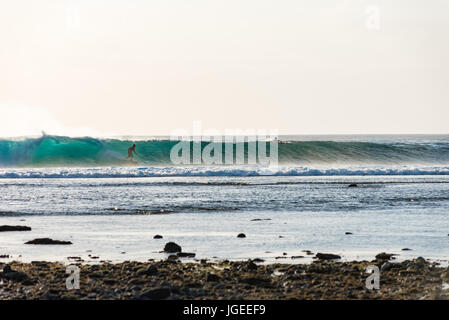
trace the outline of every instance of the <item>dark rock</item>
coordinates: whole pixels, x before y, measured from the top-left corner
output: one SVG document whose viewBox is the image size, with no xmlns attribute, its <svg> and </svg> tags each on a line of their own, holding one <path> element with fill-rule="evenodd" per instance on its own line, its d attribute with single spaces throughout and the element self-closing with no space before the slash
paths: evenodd
<svg viewBox="0 0 449 320">
<path fill-rule="evenodd" d="M 16 282 L 22 282 L 23 285 L 24 283 L 26 281 L 26 285 L 31 284 L 32 284 L 32 282 L 27 275 L 23 272 L 13 270 L 10 265 L 6 265 L 3 267 L 3 271 L 0 275 L 0 278 Z"/>
<path fill-rule="evenodd" d="M 143 210 L 137 210 L 138 215 L 139 214 L 150 215 L 167 214 L 170 214 L 174 212 L 172 210 L 168 210 L 162 209 L 160 210 L 149 211 Z"/>
<path fill-rule="evenodd" d="M 323 253 L 317 253 L 315 257 L 321 260 L 328 260 L 341 259 L 341 256 L 333 254 Z"/>
<path fill-rule="evenodd" d="M 54 239 L 46 238 L 39 238 L 26 242 L 25 244 L 45 245 L 69 245 L 73 243 L 69 241 L 52 240 Z"/>
<path fill-rule="evenodd" d="M 349 232 L 345 232 L 345 235 L 352 235 L 354 233 Z"/>
<path fill-rule="evenodd" d="M 164 237 L 160 235 L 156 235 L 152 238 L 155 239 L 161 239 Z"/>
<path fill-rule="evenodd" d="M 266 261 L 264 259 L 256 258 L 252 260 L 252 261 L 256 263 L 260 263 Z"/>
<path fill-rule="evenodd" d="M 110 278 L 106 278 L 108 279 L 104 279 L 103 282 L 107 285 L 115 285 L 117 282 L 117 280 Z"/>
<path fill-rule="evenodd" d="M 253 277 L 249 276 L 251 277 L 243 277 L 240 281 L 243 283 L 248 283 L 246 284 L 257 286 L 270 284 L 271 283 L 271 279 L 267 278 L 257 277 Z"/>
<path fill-rule="evenodd" d="M 173 242 L 169 242 L 165 244 L 164 251 L 167 252 L 172 253 L 181 252 L 182 250 L 181 246 L 180 246 Z"/>
<path fill-rule="evenodd" d="M 378 260 L 390 260 L 394 255 L 395 254 L 390 254 L 383 252 L 378 254 L 374 257 Z"/>
<path fill-rule="evenodd" d="M 174 255 L 170 255 L 168 256 L 166 261 L 177 261 L 179 259 L 178 256 L 173 254 Z"/>
<path fill-rule="evenodd" d="M 10 265 L 6 265 L 3 267 L 3 271 L 1 272 L 6 273 L 13 271 L 12 270 L 12 269 Z"/>
<path fill-rule="evenodd" d="M 9 258 L 9 255 L 0 255 L 0 258 Z"/>
<path fill-rule="evenodd" d="M 158 288 L 154 289 L 151 289 L 144 292 L 138 297 L 141 299 L 158 300 L 162 300 L 168 298 L 170 295 L 171 294 L 170 289 L 166 288 Z"/>
<path fill-rule="evenodd" d="M 215 274 L 213 274 L 209 273 L 206 278 L 206 281 L 209 282 L 218 282 L 220 279 L 220 277 Z"/>
<path fill-rule="evenodd" d="M 43 261 L 31 261 L 31 263 L 33 266 L 37 266 L 46 267 L 48 266 L 49 262 Z"/>
<path fill-rule="evenodd" d="M 291 259 L 295 259 L 304 258 L 304 256 L 292 256 Z"/>
<path fill-rule="evenodd" d="M 407 248 L 403 248 L 402 251 L 410 251 L 413 249 Z"/>
<path fill-rule="evenodd" d="M 15 226 L 4 225 L 0 226 L 0 232 L 15 231 L 31 231 L 31 228 L 26 226 Z"/>
<path fill-rule="evenodd" d="M 358 185 L 356 184 L 352 184 L 348 185 L 348 187 L 358 187 Z"/>
<path fill-rule="evenodd" d="M 252 261 L 248 261 L 246 265 L 246 268 L 249 270 L 257 270 L 258 266 L 253 262 Z"/>
<path fill-rule="evenodd" d="M 173 210 L 161 209 L 160 210 L 152 211 L 146 213 L 153 214 L 168 214 L 173 213 Z"/>
<path fill-rule="evenodd" d="M 154 266 L 152 265 L 148 267 L 147 271 L 147 275 L 153 276 L 151 275 L 157 275 L 158 273 L 158 269 Z"/>
<path fill-rule="evenodd" d="M 239 238 L 246 238 L 246 235 L 244 233 L 240 233 L 236 236 Z"/>
<path fill-rule="evenodd" d="M 419 263 L 424 263 L 422 264 L 426 263 L 426 261 L 423 257 L 419 256 L 421 257 L 416 258 L 416 261 Z"/>
<path fill-rule="evenodd" d="M 388 261 L 383 264 L 382 265 L 380 269 L 381 272 L 388 271 L 393 265 L 389 262 Z"/>
<path fill-rule="evenodd" d="M 191 258 L 195 257 L 196 254 L 194 253 L 181 252 L 177 253 L 177 256 L 181 258 L 188 257 L 186 258 Z"/>
</svg>

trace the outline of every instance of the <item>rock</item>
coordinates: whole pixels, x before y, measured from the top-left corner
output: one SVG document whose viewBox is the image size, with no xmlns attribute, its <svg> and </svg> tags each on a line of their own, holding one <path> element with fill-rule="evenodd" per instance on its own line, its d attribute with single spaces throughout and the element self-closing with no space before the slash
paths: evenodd
<svg viewBox="0 0 449 320">
<path fill-rule="evenodd" d="M 266 261 L 264 259 L 256 258 L 252 260 L 252 262 L 259 263 Z"/>
<path fill-rule="evenodd" d="M 297 259 L 304 258 L 304 256 L 292 256 L 291 259 Z"/>
<path fill-rule="evenodd" d="M 13 271 L 12 270 L 12 269 L 10 265 L 6 265 L 3 267 L 3 271 L 1 272 L 5 273 Z"/>
<path fill-rule="evenodd" d="M 152 265 L 148 267 L 147 270 L 146 274 L 151 276 L 159 274 L 158 273 L 158 269 L 154 266 Z"/>
<path fill-rule="evenodd" d="M 156 235 L 152 238 L 155 239 L 161 239 L 164 237 L 160 235 Z"/>
<path fill-rule="evenodd" d="M 206 278 L 206 281 L 209 282 L 218 282 L 220 279 L 220 277 L 215 274 L 213 274 L 209 273 Z"/>
<path fill-rule="evenodd" d="M 182 250 L 181 246 L 173 242 L 169 242 L 165 244 L 164 251 L 167 252 L 172 253 L 181 252 Z"/>
<path fill-rule="evenodd" d="M 246 238 L 246 235 L 244 233 L 240 233 L 236 236 L 239 238 Z"/>
<path fill-rule="evenodd" d="M 0 255 L 0 258 L 9 258 L 9 255 Z"/>
<path fill-rule="evenodd" d="M 161 209 L 159 210 L 147 212 L 150 214 L 167 214 L 174 213 L 172 212 L 174 211 L 165 209 Z"/>
<path fill-rule="evenodd" d="M 145 210 L 137 210 L 136 212 L 139 214 L 150 215 L 167 214 L 173 213 L 173 211 L 171 210 L 160 209 L 160 210 L 149 211 Z"/>
<path fill-rule="evenodd" d="M 107 285 L 114 285 L 118 282 L 117 281 L 116 279 L 109 278 L 107 278 L 102 281 Z"/>
<path fill-rule="evenodd" d="M 341 259 L 341 256 L 333 254 L 323 253 L 317 253 L 315 257 L 321 260 L 326 260 Z"/>
<path fill-rule="evenodd" d="M 345 235 L 352 235 L 354 233 L 349 232 L 345 232 Z"/>
<path fill-rule="evenodd" d="M 250 277 L 242 277 L 240 280 L 240 282 L 245 283 L 256 286 L 267 285 L 271 283 L 271 279 L 267 278 L 259 277 L 248 276 Z"/>
<path fill-rule="evenodd" d="M 147 269 L 145 268 L 141 268 L 137 270 L 136 273 L 138 276 L 146 275 L 147 273 Z"/>
<path fill-rule="evenodd" d="M 29 227 L 25 226 L 15 226 L 3 225 L 1 226 L 0 227 L 0 232 L 17 231 L 30 231 L 33 230 Z"/>
<path fill-rule="evenodd" d="M 178 256 L 173 254 L 174 255 L 170 255 L 168 256 L 166 261 L 170 261 L 175 262 L 179 259 Z"/>
<path fill-rule="evenodd" d="M 390 260 L 394 255 L 395 254 L 390 254 L 383 252 L 378 254 L 374 257 L 378 260 Z"/>
<path fill-rule="evenodd" d="M 425 264 L 426 262 L 426 261 L 423 257 L 419 256 L 421 257 L 416 258 L 416 262 L 420 264 Z"/>
<path fill-rule="evenodd" d="M 348 187 L 358 187 L 358 185 L 356 184 L 352 184 L 348 185 Z"/>
<path fill-rule="evenodd" d="M 154 289 L 151 289 L 144 292 L 138 297 L 141 299 L 158 300 L 162 300 L 168 298 L 170 295 L 171 294 L 170 289 L 166 288 L 158 288 Z"/>
<path fill-rule="evenodd" d="M 258 266 L 253 262 L 252 261 L 248 261 L 246 265 L 247 269 L 250 270 L 257 270 Z"/>
<path fill-rule="evenodd" d="M 177 256 L 181 258 L 191 258 L 195 257 L 196 254 L 194 253 L 181 252 L 177 253 Z"/>
<path fill-rule="evenodd" d="M 32 284 L 32 281 L 30 281 L 29 277 L 23 272 L 13 270 L 10 265 L 6 265 L 3 267 L 3 271 L 0 275 L 0 278 L 16 282 L 22 282 L 22 283 L 27 285 Z"/>
<path fill-rule="evenodd" d="M 69 245 L 73 243 L 69 241 L 52 240 L 54 239 L 46 238 L 39 238 L 26 242 L 25 244 L 44 245 Z"/>
<path fill-rule="evenodd" d="M 407 248 L 403 248 L 402 251 L 410 251 L 413 249 Z"/>
<path fill-rule="evenodd" d="M 382 265 L 380 269 L 381 272 L 384 272 L 390 270 L 393 265 L 389 262 L 388 261 L 383 264 Z"/>
</svg>

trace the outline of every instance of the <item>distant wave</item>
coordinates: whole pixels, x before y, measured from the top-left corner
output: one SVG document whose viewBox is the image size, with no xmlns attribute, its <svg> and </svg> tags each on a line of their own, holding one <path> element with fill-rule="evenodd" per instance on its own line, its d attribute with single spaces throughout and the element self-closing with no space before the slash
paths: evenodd
<svg viewBox="0 0 449 320">
<path fill-rule="evenodd" d="M 243 166 L 239 167 L 133 167 L 74 168 L 18 169 L 11 168 L 0 169 L 0 178 L 120 178 L 143 177 L 178 177 L 183 176 L 187 177 L 218 176 L 243 177 L 252 176 L 375 176 L 408 175 L 412 176 L 417 175 L 449 175 L 449 166 L 441 167 L 410 167 L 406 166 L 390 167 L 357 167 L 335 168 L 299 167 L 280 167 L 276 169 L 273 168 L 251 167 Z"/>
<path fill-rule="evenodd" d="M 154 166 L 163 167 L 172 166 L 170 159 L 170 150 L 179 141 L 161 140 L 138 140 L 100 139 L 90 137 L 76 138 L 53 136 L 45 136 L 38 138 L 28 138 L 19 140 L 7 139 L 0 139 L 0 168 L 29 167 L 41 168 L 50 167 L 108 167 L 112 166 L 125 167 L 131 164 L 126 160 L 127 150 L 134 142 L 137 146 L 138 160 L 138 166 Z M 301 166 L 325 165 L 330 167 L 337 165 L 397 165 L 444 166 L 449 165 L 449 142 L 426 142 L 418 143 L 390 142 L 386 143 L 370 142 L 302 141 L 294 141 L 284 144 L 279 144 L 279 163 L 283 165 Z M 221 169 L 221 172 L 238 172 L 238 169 Z M 202 142 L 202 149 L 206 146 L 208 142 Z M 245 155 L 247 152 L 248 143 L 245 143 Z M 150 169 L 135 172 L 146 172 Z M 167 171 L 177 169 L 163 169 Z M 189 172 L 196 172 L 193 168 Z M 245 174 L 252 171 L 245 170 Z M 302 173 L 301 169 L 295 169 Z M 162 169 L 153 169 L 158 171 Z"/>
</svg>

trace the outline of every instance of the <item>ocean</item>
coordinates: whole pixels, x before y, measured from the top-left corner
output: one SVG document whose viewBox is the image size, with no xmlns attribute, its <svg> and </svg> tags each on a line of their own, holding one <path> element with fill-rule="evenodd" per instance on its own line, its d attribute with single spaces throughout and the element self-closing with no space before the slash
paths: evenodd
<svg viewBox="0 0 449 320">
<path fill-rule="evenodd" d="M 449 136 L 280 136 L 282 143 L 278 145 L 279 163 L 275 168 L 256 165 L 174 165 L 170 163 L 170 150 L 177 142 L 164 137 L 148 138 L 72 138 L 45 135 L 37 138 L 0 139 L 0 225 L 27 225 L 33 229 L 28 232 L 0 232 L 0 255 L 10 256 L 1 260 L 43 260 L 68 262 L 67 257 L 78 256 L 89 262 L 161 259 L 167 255 L 160 252 L 168 240 L 181 244 L 183 251 L 196 253 L 196 259 L 228 260 L 263 259 L 267 262 L 300 263 L 313 261 L 305 251 L 338 253 L 344 260 L 370 260 L 381 251 L 396 253 L 398 260 L 421 256 L 447 264 L 449 243 Z M 45 237 L 74 242 L 69 246 L 41 246 L 25 245 L 25 241 Z M 137 151 L 136 164 L 126 160 L 127 150 L 135 142 Z M 237 238 L 238 233 L 244 233 L 247 238 Z M 152 239 L 157 234 L 162 235 L 164 239 Z"/>
</svg>

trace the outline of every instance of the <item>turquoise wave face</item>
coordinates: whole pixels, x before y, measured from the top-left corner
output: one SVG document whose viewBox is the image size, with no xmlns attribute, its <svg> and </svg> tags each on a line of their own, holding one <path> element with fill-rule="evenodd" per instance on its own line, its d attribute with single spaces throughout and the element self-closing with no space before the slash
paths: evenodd
<svg viewBox="0 0 449 320">
<path fill-rule="evenodd" d="M 90 167 L 113 166 L 173 166 L 170 157 L 170 151 L 180 141 L 160 140 L 134 141 L 130 140 L 106 139 L 98 139 L 90 137 L 77 138 L 54 136 L 44 136 L 40 138 L 32 138 L 20 140 L 0 140 L 0 167 Z M 324 141 L 295 141 L 278 145 L 279 163 L 287 165 L 334 165 L 355 164 L 374 165 L 378 164 L 387 165 L 403 165 L 417 164 L 422 165 L 449 164 L 449 143 L 445 142 L 421 143 L 400 143 L 346 142 Z M 136 143 L 136 149 L 135 164 L 127 160 L 128 148 Z M 244 153 L 247 160 L 248 148 L 248 143 L 244 143 Z M 209 143 L 203 142 L 200 149 L 203 150 Z M 222 160 L 226 149 L 223 143 L 222 149 Z M 266 143 L 268 154 L 270 151 L 270 144 Z M 233 149 L 235 154 L 237 149 L 234 142 Z M 194 143 L 190 142 L 191 148 Z"/>
</svg>

